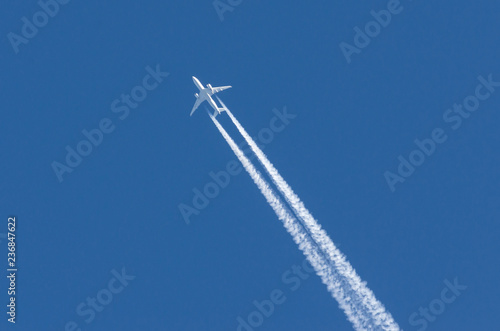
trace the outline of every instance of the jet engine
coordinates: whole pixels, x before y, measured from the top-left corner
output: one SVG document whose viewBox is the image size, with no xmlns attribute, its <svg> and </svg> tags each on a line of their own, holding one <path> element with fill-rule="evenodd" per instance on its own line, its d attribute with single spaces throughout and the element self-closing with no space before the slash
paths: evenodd
<svg viewBox="0 0 500 331">
<path fill-rule="evenodd" d="M 198 95 L 200 94 L 196 93 L 193 95 L 197 98 L 200 96 Z"/>
</svg>

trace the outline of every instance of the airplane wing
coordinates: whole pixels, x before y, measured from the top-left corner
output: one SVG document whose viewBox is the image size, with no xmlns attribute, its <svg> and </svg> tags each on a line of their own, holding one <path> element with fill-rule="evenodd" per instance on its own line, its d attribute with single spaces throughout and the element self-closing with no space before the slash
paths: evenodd
<svg viewBox="0 0 500 331">
<path fill-rule="evenodd" d="M 191 117 L 194 112 L 204 100 L 200 99 L 202 98 L 197 98 L 197 99 L 194 105 L 190 114 Z"/>
<path fill-rule="evenodd" d="M 213 87 L 214 94 L 230 88 L 233 86 L 222 86 L 220 87 Z"/>
</svg>

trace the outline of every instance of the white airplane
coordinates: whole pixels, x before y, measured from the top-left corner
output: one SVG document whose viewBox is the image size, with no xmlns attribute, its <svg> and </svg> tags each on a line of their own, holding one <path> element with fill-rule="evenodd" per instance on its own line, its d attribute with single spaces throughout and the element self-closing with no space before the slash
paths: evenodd
<svg viewBox="0 0 500 331">
<path fill-rule="evenodd" d="M 195 96 L 197 99 L 191 112 L 190 115 L 191 116 L 201 103 L 206 100 L 212 107 L 215 111 L 214 116 L 223 112 L 226 108 L 219 108 L 212 98 L 211 96 L 217 93 L 232 87 L 230 86 L 212 87 L 209 83 L 205 89 L 200 81 L 196 77 L 192 77 L 194 83 L 199 90 L 199 93 L 195 93 Z"/>
</svg>

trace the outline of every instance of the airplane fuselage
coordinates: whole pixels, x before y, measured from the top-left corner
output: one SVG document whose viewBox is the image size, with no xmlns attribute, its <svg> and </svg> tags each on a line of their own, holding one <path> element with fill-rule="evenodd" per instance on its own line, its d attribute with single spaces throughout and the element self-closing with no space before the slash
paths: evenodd
<svg viewBox="0 0 500 331">
<path fill-rule="evenodd" d="M 214 94 L 212 86 L 209 83 L 205 88 L 197 78 L 193 76 L 193 81 L 196 86 L 199 90 L 199 92 L 197 98 L 198 98 L 203 101 L 205 100 L 211 105 L 214 110 L 219 111 L 219 110 L 215 102 L 212 98 L 211 96 Z"/>
<path fill-rule="evenodd" d="M 192 79 L 193 77 L 193 81 L 197 88 L 201 91 L 204 89 L 203 85 L 201 83 L 197 78 L 193 76 Z"/>
</svg>

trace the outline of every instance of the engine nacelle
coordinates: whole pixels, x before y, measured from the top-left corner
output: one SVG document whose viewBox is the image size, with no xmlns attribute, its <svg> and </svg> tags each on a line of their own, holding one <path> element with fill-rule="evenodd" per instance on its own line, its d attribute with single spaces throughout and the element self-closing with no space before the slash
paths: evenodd
<svg viewBox="0 0 500 331">
<path fill-rule="evenodd" d="M 200 94 L 196 93 L 193 95 L 197 98 L 200 96 L 198 95 Z"/>
<path fill-rule="evenodd" d="M 212 89 L 212 88 L 211 84 L 207 84 L 207 87 L 211 89 Z"/>
</svg>

